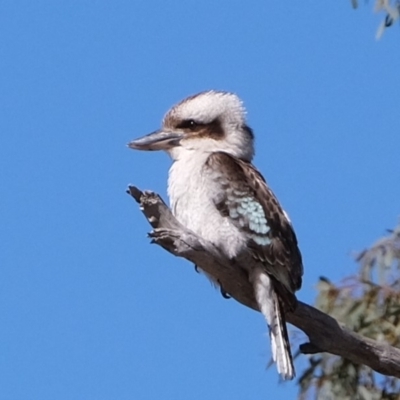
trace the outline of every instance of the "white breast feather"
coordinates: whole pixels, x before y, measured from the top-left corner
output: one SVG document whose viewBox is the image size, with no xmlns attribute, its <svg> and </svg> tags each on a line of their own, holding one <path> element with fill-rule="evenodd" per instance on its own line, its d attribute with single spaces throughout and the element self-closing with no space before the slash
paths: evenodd
<svg viewBox="0 0 400 400">
<path fill-rule="evenodd" d="M 176 217 L 182 224 L 196 233 L 196 234 L 213 243 L 224 251 L 229 258 L 235 257 L 242 250 L 245 245 L 245 239 L 241 234 L 237 227 L 232 223 L 229 217 L 222 216 L 215 206 L 213 199 L 216 198 L 212 190 L 219 190 L 213 183 L 210 176 L 205 173 L 203 167 L 210 153 L 202 152 L 185 152 L 185 154 L 172 164 L 170 170 L 168 184 L 168 194 L 170 199 L 172 211 Z"/>
</svg>

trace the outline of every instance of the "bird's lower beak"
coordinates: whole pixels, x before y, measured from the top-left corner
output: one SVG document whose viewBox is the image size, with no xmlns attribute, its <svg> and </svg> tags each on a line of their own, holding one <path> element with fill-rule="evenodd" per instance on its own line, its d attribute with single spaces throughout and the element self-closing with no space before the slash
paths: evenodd
<svg viewBox="0 0 400 400">
<path fill-rule="evenodd" d="M 139 150 L 149 150 L 147 151 L 156 150 L 167 150 L 171 148 L 179 145 L 179 141 L 183 138 L 183 134 L 174 132 L 170 132 L 159 130 L 142 137 L 132 141 L 128 143 L 128 147 Z"/>
</svg>

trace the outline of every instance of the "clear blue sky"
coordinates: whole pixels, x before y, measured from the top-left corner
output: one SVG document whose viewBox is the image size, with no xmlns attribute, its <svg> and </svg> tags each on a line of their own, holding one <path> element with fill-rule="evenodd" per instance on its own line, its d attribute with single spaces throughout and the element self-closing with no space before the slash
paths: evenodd
<svg viewBox="0 0 400 400">
<path fill-rule="evenodd" d="M 350 254 L 364 248 L 396 223 L 400 211 L 399 26 L 389 29 L 379 43 L 373 37 L 382 17 L 372 14 L 372 3 L 353 11 L 349 1 L 173 1 L 9 1 L 0 3 L 0 186 L 0 400 L 153 399 L 190 400 L 205 399 L 295 399 L 296 383 L 279 384 L 275 368 L 264 370 L 271 353 L 262 316 L 231 300 L 224 300 L 191 265 L 150 244 L 146 234 L 150 229 L 133 200 L 124 193 L 128 182 L 166 195 L 166 179 L 170 161 L 164 153 L 136 153 L 126 147 L 128 141 L 157 128 L 165 111 L 175 102 L 191 94 L 211 88 L 236 92 L 244 99 L 257 140 L 256 162 L 294 221 L 304 259 L 306 279 L 298 298 L 311 303 L 315 295 L 314 283 L 321 274 L 336 280 L 356 270 Z"/>
</svg>

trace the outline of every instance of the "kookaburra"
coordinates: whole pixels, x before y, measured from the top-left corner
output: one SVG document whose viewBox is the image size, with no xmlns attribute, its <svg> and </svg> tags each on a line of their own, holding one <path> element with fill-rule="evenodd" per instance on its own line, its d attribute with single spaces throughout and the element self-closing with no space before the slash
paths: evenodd
<svg viewBox="0 0 400 400">
<path fill-rule="evenodd" d="M 246 112 L 241 101 L 235 94 L 221 91 L 206 91 L 185 99 L 171 108 L 164 117 L 161 129 L 129 143 L 129 148 L 141 150 L 165 150 L 172 157 L 173 163 L 169 171 L 168 192 L 173 213 L 180 222 L 199 236 L 213 243 L 229 259 L 233 260 L 246 271 L 260 309 L 265 317 L 269 327 L 273 359 L 276 363 L 278 371 L 284 379 L 292 379 L 295 374 L 284 314 L 295 309 L 297 301 L 294 293 L 301 287 L 303 269 L 301 256 L 291 222 L 263 177 L 251 163 L 254 153 L 254 139 L 253 132 L 246 123 Z"/>
</svg>

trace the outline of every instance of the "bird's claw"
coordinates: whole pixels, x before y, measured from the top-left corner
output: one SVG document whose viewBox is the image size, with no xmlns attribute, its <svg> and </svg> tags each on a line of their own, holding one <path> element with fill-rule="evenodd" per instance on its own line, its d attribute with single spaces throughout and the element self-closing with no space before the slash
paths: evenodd
<svg viewBox="0 0 400 400">
<path fill-rule="evenodd" d="M 230 299 L 231 297 L 224 289 L 220 281 L 218 279 L 218 282 L 220 286 L 220 290 L 221 294 L 223 297 L 224 298 L 226 299 Z"/>
</svg>

